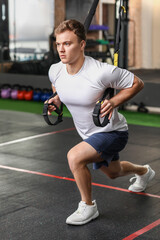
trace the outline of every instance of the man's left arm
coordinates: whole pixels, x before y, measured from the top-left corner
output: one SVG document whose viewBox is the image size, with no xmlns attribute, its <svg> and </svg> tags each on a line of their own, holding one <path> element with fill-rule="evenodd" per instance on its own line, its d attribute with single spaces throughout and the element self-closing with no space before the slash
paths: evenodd
<svg viewBox="0 0 160 240">
<path fill-rule="evenodd" d="M 143 89 L 144 85 L 143 81 L 136 76 L 134 74 L 134 78 L 132 87 L 120 90 L 120 92 L 118 93 L 110 99 L 108 100 L 106 99 L 101 106 L 101 117 L 103 117 L 108 114 L 109 114 L 109 119 L 110 119 L 112 115 L 113 109 L 119 106 L 125 102 L 126 102 L 133 97 L 140 91 Z"/>
</svg>

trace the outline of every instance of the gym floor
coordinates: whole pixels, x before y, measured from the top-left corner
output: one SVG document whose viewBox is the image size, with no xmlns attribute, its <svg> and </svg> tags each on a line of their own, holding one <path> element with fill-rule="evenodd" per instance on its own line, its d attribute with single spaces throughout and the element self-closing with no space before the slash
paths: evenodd
<svg viewBox="0 0 160 240">
<path fill-rule="evenodd" d="M 129 131 L 130 135 L 127 147 L 121 152 L 120 156 L 121 160 L 128 160 L 134 163 L 141 164 L 149 164 L 156 172 L 156 176 L 149 184 L 145 192 L 138 194 L 127 191 L 129 184 L 129 179 L 133 176 L 128 176 L 114 180 L 108 179 L 99 171 L 92 170 L 92 165 L 89 166 L 92 174 L 93 190 L 93 199 L 96 199 L 100 215 L 97 219 L 83 226 L 70 226 L 65 223 L 66 218 L 77 209 L 78 203 L 80 199 L 79 193 L 68 166 L 66 155 L 68 150 L 77 143 L 81 141 L 75 129 L 71 118 L 64 118 L 63 122 L 55 127 L 48 126 L 44 121 L 41 115 L 12 111 L 0 110 L 0 127 L 1 131 L 0 142 L 0 188 L 1 192 L 0 197 L 0 240 L 70 240 L 74 239 L 79 240 L 129 240 L 133 239 L 150 240 L 160 240 L 160 170 L 159 166 L 160 154 L 160 128 L 129 125 Z"/>
</svg>

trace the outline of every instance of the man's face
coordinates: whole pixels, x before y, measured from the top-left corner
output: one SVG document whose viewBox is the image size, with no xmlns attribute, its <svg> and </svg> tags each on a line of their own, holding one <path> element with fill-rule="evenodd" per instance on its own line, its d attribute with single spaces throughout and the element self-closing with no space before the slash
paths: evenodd
<svg viewBox="0 0 160 240">
<path fill-rule="evenodd" d="M 79 42 L 77 35 L 75 35 L 72 31 L 68 31 L 68 30 L 64 32 L 56 35 L 56 41 L 57 49 L 59 56 L 61 60 L 64 64 L 72 64 L 76 63 L 81 56 L 83 56 L 85 44 L 85 41 L 81 40 L 83 41 Z"/>
</svg>

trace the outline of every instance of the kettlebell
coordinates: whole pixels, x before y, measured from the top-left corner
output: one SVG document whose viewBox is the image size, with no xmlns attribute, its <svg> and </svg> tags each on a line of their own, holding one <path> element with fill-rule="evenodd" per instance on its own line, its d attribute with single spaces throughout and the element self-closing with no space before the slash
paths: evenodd
<svg viewBox="0 0 160 240">
<path fill-rule="evenodd" d="M 26 92 L 26 87 L 25 86 L 21 86 L 19 90 L 18 89 L 17 98 L 19 100 L 24 100 L 24 96 Z"/>
<path fill-rule="evenodd" d="M 31 101 L 33 97 L 33 87 L 29 86 L 26 87 L 26 92 L 24 94 L 24 99 L 28 101 Z"/>
<path fill-rule="evenodd" d="M 19 84 L 15 84 L 15 86 L 14 84 L 11 90 L 11 98 L 13 99 L 17 99 L 18 91 L 20 89 L 20 85 Z"/>
<path fill-rule="evenodd" d="M 46 88 L 44 88 L 42 92 L 41 99 L 42 102 L 44 102 L 52 95 L 51 90 L 50 90 Z"/>
<path fill-rule="evenodd" d="M 42 92 L 40 88 L 35 88 L 33 92 L 33 101 L 40 101 L 41 99 Z"/>
<path fill-rule="evenodd" d="M 11 85 L 9 84 L 4 84 L 3 86 L 2 84 L 1 93 L 1 98 L 6 99 L 10 98 L 11 90 Z"/>
</svg>

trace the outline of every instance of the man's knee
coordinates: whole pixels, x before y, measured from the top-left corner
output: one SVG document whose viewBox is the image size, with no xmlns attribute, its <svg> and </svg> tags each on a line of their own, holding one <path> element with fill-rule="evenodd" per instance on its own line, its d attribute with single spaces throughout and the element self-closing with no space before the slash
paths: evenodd
<svg viewBox="0 0 160 240">
<path fill-rule="evenodd" d="M 119 177 L 120 176 L 119 172 L 113 172 L 115 173 L 111 172 L 113 173 L 108 173 L 108 177 L 111 179 L 115 179 Z"/>
<path fill-rule="evenodd" d="M 76 153 L 75 151 L 71 149 L 68 153 L 67 156 L 68 161 L 70 169 L 74 174 L 75 170 L 77 170 L 82 164 L 80 160 L 80 158 Z"/>
<path fill-rule="evenodd" d="M 101 169 L 110 179 L 115 179 L 121 176 L 121 164 L 118 164 L 118 162 L 116 163 L 117 162 L 112 162 L 109 166 L 109 167 L 102 166 Z"/>
<path fill-rule="evenodd" d="M 113 170 L 113 169 L 108 172 L 109 178 L 114 179 L 115 179 L 121 176 L 121 172 L 122 170 L 121 166 L 118 166 L 117 168 Z"/>
</svg>

